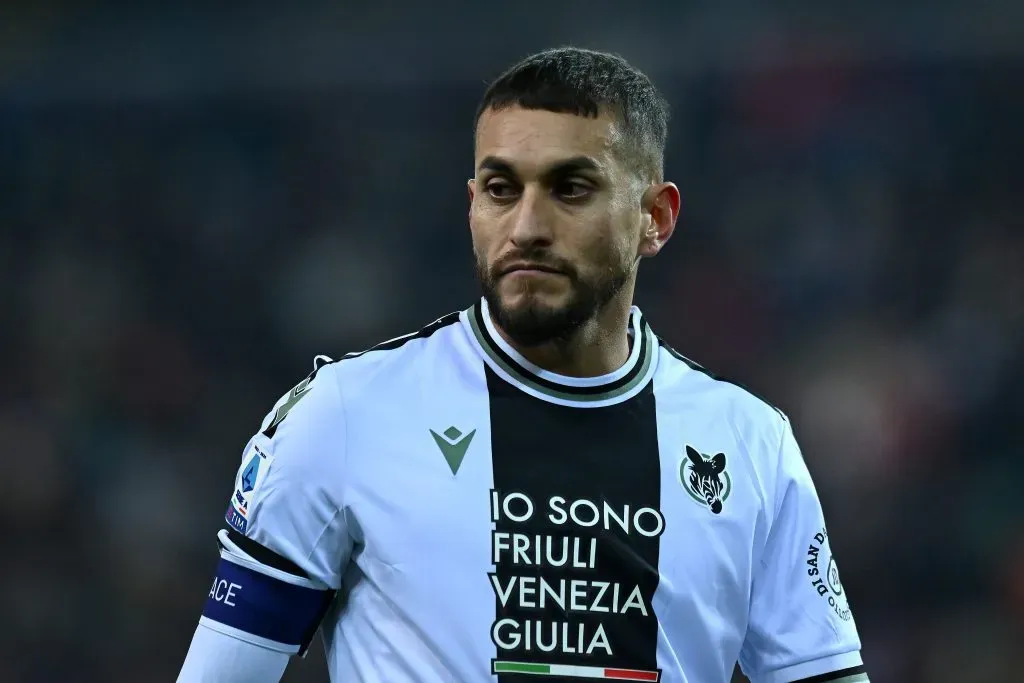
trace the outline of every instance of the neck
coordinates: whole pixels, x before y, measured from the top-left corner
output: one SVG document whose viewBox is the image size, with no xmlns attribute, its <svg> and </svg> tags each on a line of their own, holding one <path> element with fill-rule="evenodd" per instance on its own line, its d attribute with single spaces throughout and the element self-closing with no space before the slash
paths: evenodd
<svg viewBox="0 0 1024 683">
<path fill-rule="evenodd" d="M 593 318 L 576 330 L 571 337 L 552 341 L 533 346 L 525 347 L 512 340 L 491 316 L 494 327 L 506 342 L 531 363 L 550 372 L 571 377 L 595 377 L 614 372 L 626 363 L 630 354 L 630 340 L 628 329 L 632 295 L 631 287 L 621 292 Z"/>
</svg>

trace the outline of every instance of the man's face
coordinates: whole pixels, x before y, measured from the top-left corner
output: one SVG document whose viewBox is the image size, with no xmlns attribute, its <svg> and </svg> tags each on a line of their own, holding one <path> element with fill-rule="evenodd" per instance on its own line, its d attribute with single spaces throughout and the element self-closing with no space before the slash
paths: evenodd
<svg viewBox="0 0 1024 683">
<path fill-rule="evenodd" d="M 528 346 L 566 337 L 601 310 L 634 276 L 639 244 L 645 225 L 637 180 L 616 156 L 616 122 L 608 115 L 593 118 L 516 107 L 482 114 L 476 135 L 475 178 L 470 181 L 470 223 L 479 279 L 496 323 L 516 342 Z"/>
</svg>

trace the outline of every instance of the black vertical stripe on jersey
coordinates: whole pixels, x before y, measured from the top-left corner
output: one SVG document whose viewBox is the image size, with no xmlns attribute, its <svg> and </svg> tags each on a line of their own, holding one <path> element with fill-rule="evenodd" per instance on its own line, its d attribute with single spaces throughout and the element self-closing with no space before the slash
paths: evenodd
<svg viewBox="0 0 1024 683">
<path fill-rule="evenodd" d="M 622 583 L 621 603 L 635 586 L 640 586 L 648 616 L 634 609 L 624 614 L 562 611 L 557 605 L 542 610 L 519 606 L 514 596 L 504 608 L 496 594 L 496 621 L 507 617 L 519 621 L 570 622 L 574 634 L 579 622 L 585 624 L 588 642 L 599 624 L 603 624 L 613 655 L 600 652 L 589 656 L 537 650 L 503 650 L 495 642 L 496 660 L 651 670 L 656 670 L 658 625 L 652 602 L 658 584 L 659 538 L 632 533 L 626 536 L 617 526 L 608 532 L 600 525 L 587 529 L 570 524 L 554 525 L 548 518 L 550 498 L 557 495 L 566 499 L 565 511 L 574 500 L 585 498 L 600 507 L 605 501 L 618 510 L 629 504 L 630 512 L 646 506 L 660 511 L 661 481 L 655 403 L 652 384 L 628 401 L 606 407 L 582 409 L 562 406 L 531 397 L 486 369 L 490 404 L 494 488 L 502 495 L 515 492 L 525 493 L 535 504 L 534 516 L 527 522 L 516 523 L 503 517 L 494 523 L 495 532 L 522 533 L 534 538 L 538 535 L 597 537 L 597 564 L 594 570 L 528 566 L 503 562 L 496 564 L 496 576 L 504 587 L 512 576 L 533 576 L 557 585 L 560 578 L 594 580 Z M 499 683 L 536 683 L 537 676 L 503 673 L 498 675 Z"/>
</svg>

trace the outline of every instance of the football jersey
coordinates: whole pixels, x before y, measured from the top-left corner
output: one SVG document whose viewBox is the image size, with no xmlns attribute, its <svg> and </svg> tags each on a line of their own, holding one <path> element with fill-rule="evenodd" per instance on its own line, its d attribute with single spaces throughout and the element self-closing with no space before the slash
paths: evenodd
<svg viewBox="0 0 1024 683">
<path fill-rule="evenodd" d="M 303 651 L 319 625 L 332 681 L 405 683 L 617 680 L 674 683 L 728 683 L 736 661 L 753 683 L 867 682 L 854 620 L 835 562 L 818 498 L 786 415 L 737 386 L 713 376 L 660 341 L 635 306 L 629 318 L 630 354 L 626 364 L 606 376 L 581 378 L 557 375 L 529 363 L 496 332 L 483 299 L 469 309 L 441 318 L 421 331 L 333 361 L 318 356 L 313 373 L 280 399 L 246 447 L 221 535 L 223 557 L 200 625 L 257 645 L 289 654 Z"/>
</svg>

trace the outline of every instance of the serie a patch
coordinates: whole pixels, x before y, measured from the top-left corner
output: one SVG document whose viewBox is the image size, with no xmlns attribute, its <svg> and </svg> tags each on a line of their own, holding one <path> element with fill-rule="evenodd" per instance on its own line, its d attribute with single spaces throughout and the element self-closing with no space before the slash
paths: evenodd
<svg viewBox="0 0 1024 683">
<path fill-rule="evenodd" d="M 273 461 L 273 457 L 262 450 L 259 446 L 254 443 L 247 452 L 236 475 L 234 491 L 225 515 L 225 519 L 230 526 L 242 534 L 246 534 L 252 504 L 258 491 L 265 480 Z"/>
</svg>

